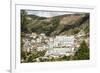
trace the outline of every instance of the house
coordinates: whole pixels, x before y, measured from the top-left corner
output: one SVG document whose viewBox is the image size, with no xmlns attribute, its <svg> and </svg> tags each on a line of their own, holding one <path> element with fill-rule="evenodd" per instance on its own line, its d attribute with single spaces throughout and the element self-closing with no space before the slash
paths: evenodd
<svg viewBox="0 0 100 73">
<path fill-rule="evenodd" d="M 50 38 L 49 41 L 48 46 L 49 44 L 48 49 L 45 55 L 46 56 L 52 56 L 50 55 L 57 56 L 61 56 L 65 55 L 68 56 L 72 54 L 74 50 L 74 38 L 75 40 L 74 36 L 57 36 L 54 38 Z M 64 46 L 64 47 L 63 48 L 63 46 Z"/>
<path fill-rule="evenodd" d="M 72 55 L 72 54 L 74 50 L 74 48 L 56 48 L 52 49 L 47 50 L 46 54 L 45 52 L 45 56 L 64 56 L 64 55 L 68 56 Z"/>
<path fill-rule="evenodd" d="M 41 39 L 37 38 L 36 41 L 37 43 L 41 43 Z"/>
<path fill-rule="evenodd" d="M 34 40 L 37 36 L 37 34 L 36 33 L 33 33 L 29 36 L 32 37 Z"/>
<path fill-rule="evenodd" d="M 41 51 L 46 50 L 42 47 L 37 47 L 37 51 Z"/>
<path fill-rule="evenodd" d="M 84 31 L 82 29 L 77 35 L 77 37 L 81 37 L 85 35 Z"/>
<path fill-rule="evenodd" d="M 67 47 L 75 45 L 74 44 L 74 37 L 72 36 L 57 36 L 54 38 L 50 38 L 48 44 L 50 48 L 59 47 L 59 48 L 63 47 Z"/>
<path fill-rule="evenodd" d="M 36 40 L 32 39 L 31 42 L 32 43 L 36 43 Z"/>
<path fill-rule="evenodd" d="M 46 38 L 47 38 L 45 34 L 44 33 L 40 33 L 42 34 L 38 35 L 45 39 Z"/>
</svg>

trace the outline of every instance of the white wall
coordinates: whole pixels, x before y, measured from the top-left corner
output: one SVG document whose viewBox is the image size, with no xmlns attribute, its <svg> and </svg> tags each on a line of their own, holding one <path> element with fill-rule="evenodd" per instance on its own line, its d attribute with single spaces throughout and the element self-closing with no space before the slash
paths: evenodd
<svg viewBox="0 0 100 73">
<path fill-rule="evenodd" d="M 10 64 L 10 0 L 0 0 L 0 10 L 1 8 L 0 13 L 0 73 L 8 73 L 10 65 L 9 62 Z M 100 49 L 99 45 L 100 41 L 99 42 L 100 38 L 99 40 L 100 36 L 100 21 L 99 23 L 100 19 L 100 4 L 99 0 L 33 0 L 37 2 L 38 1 L 46 1 L 44 2 L 49 1 L 47 2 L 51 1 L 62 2 L 62 1 L 66 3 L 73 4 L 79 4 L 92 5 L 96 6 L 97 13 L 96 14 L 96 25 L 95 23 L 96 29 L 96 37 L 97 35 L 96 40 L 97 41 L 96 44 L 97 48 L 96 46 L 97 52 L 97 65 L 96 67 L 82 68 L 72 68 L 61 71 L 60 70 L 56 71 L 50 71 L 46 73 L 56 73 L 54 72 L 61 73 L 67 73 L 65 72 L 72 73 L 99 73 L 100 71 Z M 27 0 L 29 1 L 31 0 Z"/>
</svg>

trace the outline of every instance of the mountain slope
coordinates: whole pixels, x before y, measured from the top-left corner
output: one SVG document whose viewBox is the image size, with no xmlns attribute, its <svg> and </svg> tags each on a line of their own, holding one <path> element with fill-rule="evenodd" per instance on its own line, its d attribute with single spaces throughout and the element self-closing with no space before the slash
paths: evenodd
<svg viewBox="0 0 100 73">
<path fill-rule="evenodd" d="M 27 33 L 32 32 L 40 33 L 44 33 L 48 36 L 52 36 L 59 35 L 63 33 L 64 35 L 64 33 L 68 35 L 70 32 L 70 35 L 73 34 L 74 30 L 76 31 L 77 28 L 80 32 L 81 29 L 80 28 L 85 26 L 86 24 L 88 28 L 89 24 L 89 13 L 82 13 L 80 14 L 69 14 L 56 16 L 48 18 L 44 17 L 40 17 L 35 15 L 26 15 L 25 18 L 26 20 L 24 21 L 28 23 L 24 24 L 21 24 L 21 27 L 25 27 L 25 31 L 22 29 L 20 30 L 23 32 L 25 32 L 26 30 Z M 22 16 L 21 19 L 22 21 Z M 68 33 L 65 33 L 66 32 Z"/>
</svg>

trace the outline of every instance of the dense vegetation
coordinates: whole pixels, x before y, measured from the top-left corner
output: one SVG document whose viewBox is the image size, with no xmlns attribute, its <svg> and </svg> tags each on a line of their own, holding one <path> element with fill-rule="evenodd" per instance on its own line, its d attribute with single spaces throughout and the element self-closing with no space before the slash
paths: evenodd
<svg viewBox="0 0 100 73">
<path fill-rule="evenodd" d="M 76 60 L 84 60 L 89 59 L 90 55 L 89 57 L 89 48 L 84 40 L 80 45 L 80 46 L 77 52 L 75 53 L 74 58 Z"/>
</svg>

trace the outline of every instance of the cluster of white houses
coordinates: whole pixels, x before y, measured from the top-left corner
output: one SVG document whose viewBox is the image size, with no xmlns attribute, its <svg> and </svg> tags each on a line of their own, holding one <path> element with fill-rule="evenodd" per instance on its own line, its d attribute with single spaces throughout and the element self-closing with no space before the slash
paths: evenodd
<svg viewBox="0 0 100 73">
<path fill-rule="evenodd" d="M 68 56 L 72 54 L 73 54 L 74 50 L 74 36 L 57 36 L 54 38 L 50 38 L 49 42 L 48 43 L 49 47 L 48 45 L 48 49 L 45 55 L 45 56 L 49 56 L 53 55 L 54 56 L 59 56 L 64 55 Z"/>
<path fill-rule="evenodd" d="M 46 50 L 45 56 L 60 56 L 64 55 L 68 56 L 73 55 L 73 54 L 75 50 L 74 50 L 76 45 L 75 40 L 76 40 L 74 36 L 65 36 L 67 35 L 59 36 L 61 35 L 53 37 L 48 37 L 44 35 L 46 34 L 38 34 L 38 35 L 35 33 L 31 33 L 33 34 L 26 34 L 26 38 L 25 38 L 21 41 L 24 42 L 23 49 L 25 51 L 29 52 L 35 49 L 38 51 L 41 51 Z"/>
</svg>

